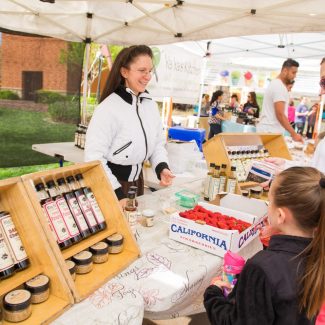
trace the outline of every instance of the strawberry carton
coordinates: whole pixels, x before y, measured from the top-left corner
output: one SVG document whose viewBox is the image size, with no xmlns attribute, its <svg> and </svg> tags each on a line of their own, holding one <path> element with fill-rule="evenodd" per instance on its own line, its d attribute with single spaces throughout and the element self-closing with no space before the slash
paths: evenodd
<svg viewBox="0 0 325 325">
<path fill-rule="evenodd" d="M 223 257 L 226 251 L 238 252 L 259 235 L 258 229 L 267 213 L 267 205 L 262 201 L 233 194 L 229 194 L 220 200 L 220 207 L 209 203 L 201 202 L 193 209 L 181 212 L 176 212 L 171 215 L 170 222 L 169 237 L 172 239 L 219 256 Z M 234 206 L 240 207 L 240 211 L 229 208 Z"/>
</svg>

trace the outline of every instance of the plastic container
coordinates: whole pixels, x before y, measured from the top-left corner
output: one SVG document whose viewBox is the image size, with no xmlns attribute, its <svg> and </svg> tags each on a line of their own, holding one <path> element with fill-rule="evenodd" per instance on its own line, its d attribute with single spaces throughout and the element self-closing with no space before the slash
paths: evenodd
<svg viewBox="0 0 325 325">
<path fill-rule="evenodd" d="M 181 206 L 184 207 L 188 208 L 192 208 L 196 206 L 198 202 L 200 196 L 199 195 L 186 190 L 182 190 L 182 191 L 175 193 L 175 195 L 178 199 L 177 203 Z"/>
</svg>

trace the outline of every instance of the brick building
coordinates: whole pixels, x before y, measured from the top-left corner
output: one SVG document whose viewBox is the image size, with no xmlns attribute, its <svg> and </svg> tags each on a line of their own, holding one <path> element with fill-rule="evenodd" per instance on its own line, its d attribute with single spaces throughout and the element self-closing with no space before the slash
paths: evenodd
<svg viewBox="0 0 325 325">
<path fill-rule="evenodd" d="M 69 93 L 75 93 L 79 90 L 80 84 L 81 68 L 77 68 L 71 64 L 65 63 L 60 63 L 60 56 L 61 50 L 67 51 L 69 48 L 69 43 L 65 41 L 52 38 L 23 36 L 2 33 L 1 51 L 0 54 L 0 88 L 13 90 L 18 92 L 22 99 L 31 100 L 35 100 L 35 91 L 39 89 L 49 90 L 59 92 L 64 94 Z"/>
</svg>

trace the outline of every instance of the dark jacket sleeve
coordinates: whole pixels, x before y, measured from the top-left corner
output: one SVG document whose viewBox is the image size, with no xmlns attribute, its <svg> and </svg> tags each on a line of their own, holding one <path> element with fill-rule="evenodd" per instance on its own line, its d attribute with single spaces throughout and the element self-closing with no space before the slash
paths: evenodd
<svg viewBox="0 0 325 325">
<path fill-rule="evenodd" d="M 244 268 L 237 283 L 232 292 L 227 298 L 224 297 L 221 289 L 216 286 L 212 285 L 207 288 L 204 295 L 204 305 L 211 324 L 222 325 L 246 325 L 264 325 L 273 324 L 274 320 L 274 312 L 272 302 L 272 289 L 269 284 L 263 270 L 259 267 L 249 263 Z"/>
</svg>

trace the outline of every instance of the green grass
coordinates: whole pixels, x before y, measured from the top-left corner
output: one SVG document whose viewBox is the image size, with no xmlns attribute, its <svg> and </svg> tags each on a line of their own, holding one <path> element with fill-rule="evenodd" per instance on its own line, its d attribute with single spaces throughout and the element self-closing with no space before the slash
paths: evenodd
<svg viewBox="0 0 325 325">
<path fill-rule="evenodd" d="M 11 109 L 0 107 L 0 168 L 38 165 L 54 163 L 58 160 L 32 150 L 32 144 L 58 142 L 64 142 L 73 141 L 74 137 L 75 125 L 62 123 L 55 123 L 51 121 L 47 113 Z"/>
<path fill-rule="evenodd" d="M 29 166 L 14 167 L 8 168 L 0 168 L 0 180 L 8 178 L 15 177 L 35 172 L 43 170 L 47 170 L 56 168 L 60 167 L 59 166 L 58 162 L 54 164 L 37 165 Z M 73 163 L 68 162 L 64 162 L 64 166 L 70 165 Z"/>
</svg>

